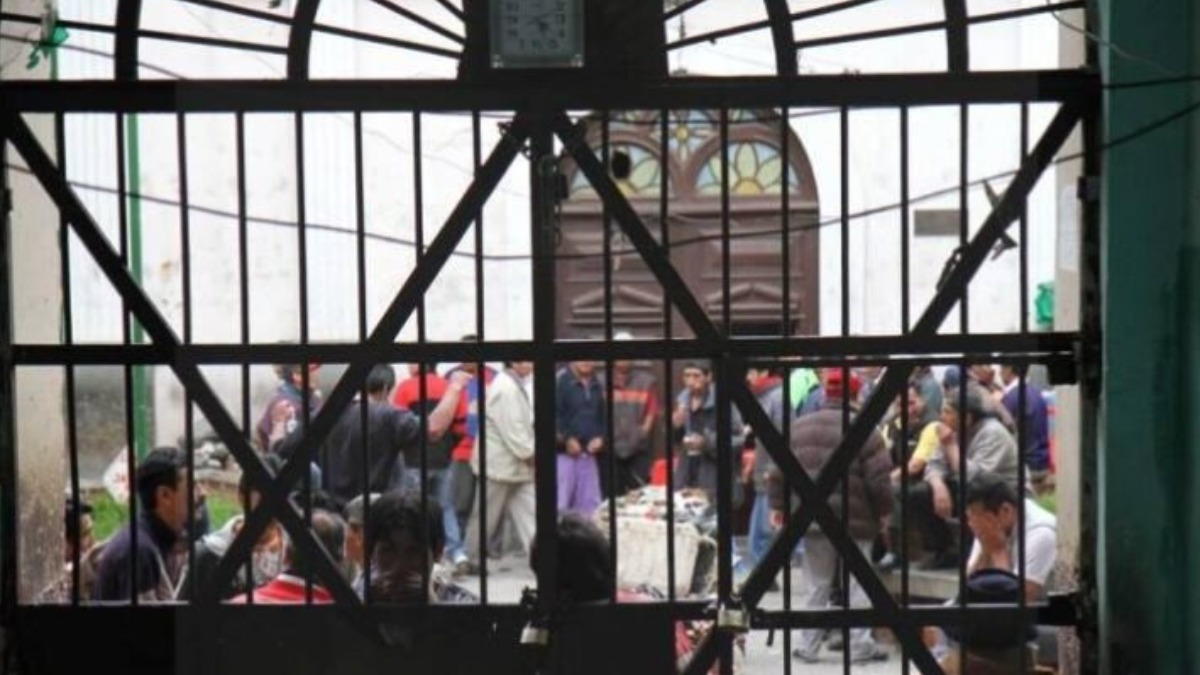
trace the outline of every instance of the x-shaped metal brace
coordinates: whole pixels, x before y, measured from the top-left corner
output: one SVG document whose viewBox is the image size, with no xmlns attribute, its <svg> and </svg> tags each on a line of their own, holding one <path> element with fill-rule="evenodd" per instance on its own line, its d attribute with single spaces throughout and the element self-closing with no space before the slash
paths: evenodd
<svg viewBox="0 0 1200 675">
<path fill-rule="evenodd" d="M 277 519 L 303 554 L 315 563 L 315 574 L 341 605 L 358 605 L 360 601 L 330 559 L 329 555 L 308 529 L 296 507 L 287 499 L 291 487 L 299 480 L 332 427 L 363 383 L 372 364 L 369 350 L 353 361 L 307 429 L 293 456 L 275 477 L 270 474 L 194 362 L 183 356 L 182 343 L 162 314 L 130 275 L 121 258 L 20 115 L 12 110 L 3 113 L 0 136 L 11 141 L 93 258 L 155 344 L 173 353 L 170 367 L 249 478 L 249 485 L 263 494 L 263 501 L 251 512 L 219 566 L 212 586 L 200 601 L 218 603 L 219 592 L 248 557 L 252 547 L 272 518 Z M 420 299 L 439 272 L 520 150 L 528 132 L 520 115 L 488 159 L 367 341 L 375 346 L 393 340 L 418 305 Z"/>
<path fill-rule="evenodd" d="M 890 367 L 865 407 L 855 419 L 816 482 L 809 477 L 786 446 L 784 440 L 742 379 L 731 375 L 722 383 L 748 423 L 754 428 L 769 454 L 802 500 L 794 511 L 764 557 L 741 588 L 741 598 L 747 607 L 755 607 L 805 531 L 816 521 L 837 549 L 884 620 L 892 628 L 921 671 L 927 674 L 943 672 L 922 642 L 916 627 L 892 598 L 827 503 L 837 484 L 908 380 L 911 368 Z M 1025 157 L 1010 186 L 967 247 L 910 333 L 919 336 L 934 336 L 997 241 L 1020 214 L 1022 204 L 1081 116 L 1080 103 L 1064 103 L 1031 153 Z M 563 114 L 556 124 L 556 131 L 572 157 L 697 336 L 708 341 L 724 341 L 670 262 L 666 251 L 653 240 L 648 230 L 582 137 Z M 711 633 L 699 648 L 685 671 L 689 675 L 705 674 L 716 657 L 718 644 Z M 743 363 L 727 355 L 732 367 L 724 371 L 735 375 Z"/>
</svg>

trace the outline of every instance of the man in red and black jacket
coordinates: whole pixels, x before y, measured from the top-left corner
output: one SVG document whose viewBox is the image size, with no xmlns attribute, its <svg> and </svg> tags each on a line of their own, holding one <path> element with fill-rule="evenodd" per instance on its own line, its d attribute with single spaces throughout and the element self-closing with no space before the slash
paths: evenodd
<svg viewBox="0 0 1200 675">
<path fill-rule="evenodd" d="M 472 374 L 463 368 L 453 370 L 444 378 L 436 373 L 435 364 L 427 365 L 423 378 L 418 364 L 409 364 L 410 377 L 397 387 L 393 400 L 394 405 L 410 410 L 419 415 L 428 414 L 425 468 L 429 483 L 426 493 L 443 508 L 443 526 L 447 537 L 446 558 L 451 565 L 465 564 L 466 554 L 462 544 L 462 524 L 455 502 L 455 476 L 454 463 L 462 461 L 470 462 L 473 439 L 463 455 L 467 426 L 469 390 L 474 386 Z M 403 483 L 406 490 L 419 494 L 421 482 L 421 454 L 419 444 L 410 455 L 405 457 L 406 466 Z M 436 417 L 429 413 L 439 408 L 442 401 L 451 398 L 446 404 L 453 406 L 453 417 Z"/>
</svg>

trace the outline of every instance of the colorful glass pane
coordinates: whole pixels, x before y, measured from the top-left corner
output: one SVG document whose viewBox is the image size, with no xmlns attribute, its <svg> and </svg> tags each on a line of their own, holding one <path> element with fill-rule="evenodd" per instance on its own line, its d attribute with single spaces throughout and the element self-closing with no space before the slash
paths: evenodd
<svg viewBox="0 0 1200 675">
<path fill-rule="evenodd" d="M 733 143 L 729 149 L 729 189 L 732 196 L 749 196 L 779 194 L 782 186 L 782 160 L 776 147 L 760 141 Z M 718 196 L 722 193 L 719 178 L 722 169 L 720 154 L 714 153 L 707 161 L 697 176 L 696 191 L 703 195 Z M 795 171 L 789 171 L 789 188 L 794 191 L 799 185 Z"/>
</svg>

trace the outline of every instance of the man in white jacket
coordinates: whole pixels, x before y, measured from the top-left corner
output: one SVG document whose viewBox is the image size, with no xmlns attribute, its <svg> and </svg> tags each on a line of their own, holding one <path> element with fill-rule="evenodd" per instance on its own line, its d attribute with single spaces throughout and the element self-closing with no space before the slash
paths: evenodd
<svg viewBox="0 0 1200 675">
<path fill-rule="evenodd" d="M 481 439 L 477 439 L 472 464 L 476 474 L 480 474 L 481 465 L 485 464 L 486 522 L 484 526 L 485 540 L 491 540 L 506 514 L 515 527 L 523 548 L 529 550 L 536 529 L 536 505 L 534 475 L 534 456 L 535 442 L 532 401 L 527 386 L 533 370 L 533 362 L 506 362 L 504 371 L 496 376 L 486 390 L 486 411 L 482 439 L 487 462 L 480 462 Z M 468 530 L 467 543 L 471 569 L 477 569 L 480 558 L 480 515 L 477 508 L 472 514 Z"/>
</svg>

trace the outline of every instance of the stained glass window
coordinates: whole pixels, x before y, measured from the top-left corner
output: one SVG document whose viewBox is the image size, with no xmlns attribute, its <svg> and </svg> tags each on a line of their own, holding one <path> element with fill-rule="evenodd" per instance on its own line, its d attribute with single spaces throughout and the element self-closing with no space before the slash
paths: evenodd
<svg viewBox="0 0 1200 675">
<path fill-rule="evenodd" d="M 617 181 L 618 187 L 626 197 L 643 196 L 656 196 L 660 195 L 661 165 L 657 157 L 642 146 L 626 143 L 613 143 L 610 152 L 623 152 L 630 156 L 631 170 L 629 177 Z M 571 197 L 597 198 L 596 193 L 583 172 L 577 171 L 572 181 Z M 594 147 L 594 151 L 599 155 L 602 148 Z"/>
<path fill-rule="evenodd" d="M 782 161 L 777 148 L 762 141 L 732 143 L 729 150 L 729 187 L 731 195 L 748 196 L 779 194 L 782 186 Z M 719 153 L 714 153 L 705 163 L 698 175 L 696 188 L 699 195 L 720 196 L 721 161 Z M 789 187 L 794 190 L 798 184 L 795 170 L 789 172 Z"/>
</svg>

